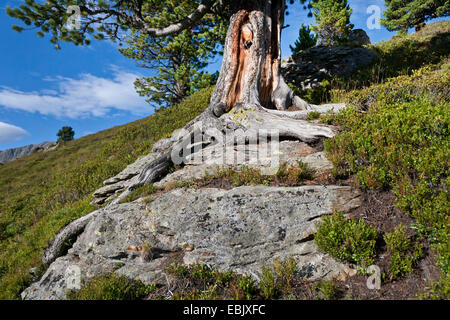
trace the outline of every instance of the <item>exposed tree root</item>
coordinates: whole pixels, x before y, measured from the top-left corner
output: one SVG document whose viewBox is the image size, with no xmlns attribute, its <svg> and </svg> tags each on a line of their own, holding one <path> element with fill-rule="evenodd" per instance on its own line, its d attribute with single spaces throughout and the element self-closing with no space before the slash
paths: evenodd
<svg viewBox="0 0 450 320">
<path fill-rule="evenodd" d="M 90 220 L 102 211 L 102 209 L 99 209 L 88 214 L 72 222 L 61 230 L 50 245 L 45 251 L 43 255 L 42 260 L 43 264 L 47 267 L 54 261 L 63 254 L 66 248 L 66 242 L 69 240 L 74 239 L 83 232 L 86 226 Z"/>
</svg>

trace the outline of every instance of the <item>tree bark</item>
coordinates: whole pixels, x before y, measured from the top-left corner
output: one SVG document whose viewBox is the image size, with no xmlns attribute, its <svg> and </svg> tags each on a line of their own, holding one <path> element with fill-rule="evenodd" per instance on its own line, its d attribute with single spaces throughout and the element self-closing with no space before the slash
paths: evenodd
<svg viewBox="0 0 450 320">
<path fill-rule="evenodd" d="M 242 2 L 231 18 L 228 33 L 226 39 L 222 66 L 217 84 L 211 100 L 211 107 L 215 108 L 214 112 L 218 117 L 222 113 L 227 112 L 237 104 L 243 104 L 261 108 L 285 110 L 294 103 L 293 94 L 280 75 L 281 61 L 281 32 L 284 22 L 285 0 L 270 0 L 266 1 L 256 0 Z"/>
</svg>

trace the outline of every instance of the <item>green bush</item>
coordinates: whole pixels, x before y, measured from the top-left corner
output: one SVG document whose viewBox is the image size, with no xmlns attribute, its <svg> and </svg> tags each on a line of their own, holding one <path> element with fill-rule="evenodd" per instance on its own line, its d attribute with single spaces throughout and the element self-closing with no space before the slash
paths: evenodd
<svg viewBox="0 0 450 320">
<path fill-rule="evenodd" d="M 317 232 L 315 236 L 314 241 L 321 250 L 328 253 L 341 261 L 352 262 L 363 268 L 370 266 L 373 262 L 373 260 L 376 255 L 375 250 L 375 246 L 378 235 L 376 230 L 372 227 L 368 225 L 361 219 L 357 222 L 351 219 L 347 220 L 342 212 L 335 212 L 333 215 L 324 217 L 317 225 Z"/>
<path fill-rule="evenodd" d="M 313 285 L 313 289 L 314 291 L 318 291 L 320 294 L 319 299 L 332 300 L 337 298 L 338 292 L 338 287 L 336 281 L 332 280 L 323 280 L 319 282 L 318 282 Z"/>
<path fill-rule="evenodd" d="M 233 271 L 221 271 L 206 265 L 198 263 L 188 266 L 175 263 L 166 267 L 166 272 L 175 277 L 175 283 L 180 282 L 181 286 L 177 286 L 171 299 L 180 300 L 194 300 L 231 299 L 245 299 L 249 300 L 255 297 L 259 291 L 255 281 L 250 277 L 246 275 L 240 275 Z"/>
<path fill-rule="evenodd" d="M 404 225 L 399 225 L 393 232 L 384 234 L 384 239 L 387 245 L 388 250 L 391 254 L 390 269 L 390 278 L 391 280 L 405 275 L 413 271 L 413 267 L 416 262 L 422 255 L 422 247 L 418 243 L 414 243 L 407 234 L 408 228 Z"/>
<path fill-rule="evenodd" d="M 297 264 L 295 260 L 291 258 L 284 260 L 277 258 L 272 261 L 271 265 L 267 267 L 263 267 L 261 271 L 262 275 L 260 280 L 259 285 L 263 293 L 265 299 L 273 299 L 278 297 L 281 295 L 287 295 L 290 293 L 297 268 Z"/>
<path fill-rule="evenodd" d="M 156 289 L 156 286 L 152 285 L 146 285 L 139 281 L 130 279 L 124 276 L 120 276 L 114 273 L 107 275 L 99 276 L 93 279 L 79 290 L 72 290 L 67 292 L 67 298 L 70 300 L 137 300 L 146 297 Z"/>
<path fill-rule="evenodd" d="M 392 189 L 396 197 L 396 206 L 416 219 L 416 227 L 421 236 L 427 237 L 438 254 L 436 258 L 443 273 L 450 273 L 449 234 L 450 227 L 449 210 L 449 169 L 450 141 L 449 137 L 450 83 L 450 60 L 444 59 L 441 63 L 421 68 L 410 75 L 390 79 L 386 83 L 350 93 L 348 99 L 350 106 L 334 118 L 334 123 L 343 126 L 344 132 L 332 139 L 325 141 L 325 151 L 335 167 L 334 175 L 341 177 L 356 176 L 362 188 L 373 189 Z"/>
</svg>

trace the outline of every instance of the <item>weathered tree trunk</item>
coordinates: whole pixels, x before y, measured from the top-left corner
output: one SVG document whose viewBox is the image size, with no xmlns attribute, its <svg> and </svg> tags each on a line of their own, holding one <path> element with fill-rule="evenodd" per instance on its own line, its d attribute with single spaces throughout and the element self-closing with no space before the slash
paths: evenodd
<svg viewBox="0 0 450 320">
<path fill-rule="evenodd" d="M 241 2 L 235 13 L 231 18 L 228 33 L 226 39 L 222 66 L 217 84 L 211 100 L 211 107 L 217 116 L 229 111 L 237 104 L 243 104 L 261 108 L 284 110 L 293 104 L 293 94 L 280 75 L 281 61 L 281 33 L 284 21 L 285 0 L 270 0 L 266 1 L 258 0 Z"/>
</svg>

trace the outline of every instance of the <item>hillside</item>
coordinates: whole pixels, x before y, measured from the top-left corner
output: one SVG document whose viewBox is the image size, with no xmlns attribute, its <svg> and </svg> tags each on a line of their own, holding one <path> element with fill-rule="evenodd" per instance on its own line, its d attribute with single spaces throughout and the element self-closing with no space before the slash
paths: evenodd
<svg viewBox="0 0 450 320">
<path fill-rule="evenodd" d="M 1 151 L 0 152 L 0 164 L 1 164 L 12 161 L 16 159 L 21 158 L 36 152 L 42 151 L 46 151 L 52 148 L 56 145 L 54 142 L 44 142 L 39 144 L 33 145 L 29 145 L 22 147 L 9 149 Z"/>
<path fill-rule="evenodd" d="M 382 255 L 397 262 L 386 266 L 386 290 L 392 290 L 399 298 L 407 289 L 406 284 L 411 274 L 417 276 L 418 264 L 427 259 L 427 268 L 437 263 L 443 276 L 430 297 L 448 295 L 449 252 L 448 247 L 448 167 L 449 151 L 448 126 L 450 63 L 448 59 L 450 22 L 442 22 L 428 26 L 419 33 L 370 46 L 381 58 L 376 64 L 357 73 L 351 79 L 333 79 L 317 91 L 304 94 L 319 97 L 324 101 L 347 101 L 352 107 L 336 116 L 322 116 L 319 122 L 341 126 L 341 134 L 325 142 L 325 150 L 335 169 L 328 178 L 335 184 L 358 186 L 364 191 L 362 208 L 352 213 L 355 218 L 365 217 L 366 222 L 379 233 L 384 241 L 384 247 L 369 257 L 379 263 Z M 50 152 L 34 154 L 0 166 L 0 298 L 17 299 L 21 291 L 44 273 L 41 256 L 48 243 L 63 226 L 97 208 L 90 204 L 93 192 L 101 187 L 103 181 L 116 175 L 140 156 L 149 153 L 154 143 L 166 137 L 192 119 L 208 105 L 211 89 L 196 93 L 180 105 L 159 111 L 150 117 L 69 142 Z M 205 186 L 268 185 L 303 185 L 304 181 L 317 180 L 295 170 L 295 182 L 289 181 L 290 175 L 284 173 L 271 180 L 261 178 L 255 170 L 241 174 L 222 172 L 221 176 L 193 183 L 183 183 L 184 187 L 197 189 Z M 391 225 L 383 225 L 375 215 L 367 219 L 367 214 L 377 206 L 370 207 L 370 193 L 384 205 L 393 207 L 395 195 L 396 211 L 386 212 Z M 356 298 L 367 298 L 367 292 L 358 291 L 356 280 L 348 280 L 353 291 L 347 293 Z M 209 271 L 192 269 L 174 270 L 179 276 L 187 277 Z M 398 226 L 400 222 L 414 225 L 414 234 L 407 233 L 407 240 Z M 138 190 L 136 196 L 126 199 L 130 201 L 155 192 L 155 190 Z M 319 282 L 317 291 L 327 292 L 328 282 Z M 403 286 L 397 293 L 391 281 L 397 278 Z M 399 239 L 409 244 L 399 250 L 394 241 Z M 417 294 L 427 291 L 424 286 L 414 289 Z M 332 284 L 334 287 L 342 289 L 346 284 Z M 208 277 L 216 280 L 218 276 L 208 273 Z M 433 252 L 437 253 L 437 261 L 433 261 Z M 333 254 L 333 247 L 328 247 L 328 253 Z M 295 296 L 305 298 L 302 291 Z M 29 269 L 35 268 L 30 276 Z"/>
<path fill-rule="evenodd" d="M 93 207 L 89 205 L 91 194 L 102 185 L 103 181 L 118 173 L 140 156 L 149 152 L 154 142 L 171 134 L 173 130 L 182 126 L 206 108 L 211 94 L 211 89 L 195 94 L 180 105 L 159 111 L 154 115 L 123 126 L 117 127 L 65 143 L 52 152 L 38 153 L 7 163 L 0 167 L 0 298 L 18 298 L 18 294 L 31 282 L 28 270 L 32 267 L 39 267 L 41 255 L 48 242 L 58 230 L 71 221 L 91 211 Z"/>
</svg>

